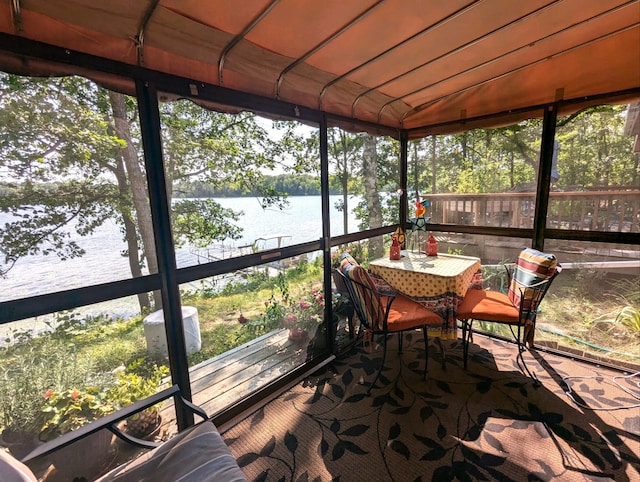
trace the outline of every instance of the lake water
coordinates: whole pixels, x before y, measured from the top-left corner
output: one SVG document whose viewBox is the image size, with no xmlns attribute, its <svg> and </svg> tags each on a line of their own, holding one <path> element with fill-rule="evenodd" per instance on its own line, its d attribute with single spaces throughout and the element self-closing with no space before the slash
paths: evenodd
<svg viewBox="0 0 640 482">
<path fill-rule="evenodd" d="M 121 254 L 127 249 L 118 225 L 109 221 L 96 230 L 90 237 L 72 237 L 87 253 L 82 257 L 62 261 L 54 255 L 44 256 L 30 256 L 20 259 L 4 278 L 0 278 L 0 301 L 3 301 L 95 284 L 131 278 L 127 258 Z M 226 240 L 223 244 L 228 251 L 237 251 L 237 247 L 253 243 L 257 238 L 275 235 L 286 235 L 285 246 L 322 238 L 321 196 L 299 196 L 289 198 L 290 204 L 285 210 L 269 209 L 263 210 L 256 198 L 216 198 L 221 205 L 244 213 L 237 224 L 245 229 L 240 240 Z M 204 254 L 204 250 L 197 250 L 192 246 L 182 246 L 175 251 L 178 268 L 205 262 L 205 258 L 194 253 Z M 101 304 L 98 311 L 107 311 L 113 314 L 129 315 L 136 311 L 136 297 L 125 300 L 115 300 L 107 304 Z M 331 235 L 343 235 L 342 214 L 334 206 L 341 196 L 331 196 Z M 351 211 L 349 218 L 349 232 L 357 232 L 357 222 Z M 6 215 L 0 214 L 0 227 L 11 218 Z M 358 200 L 350 198 L 350 212 Z"/>
</svg>

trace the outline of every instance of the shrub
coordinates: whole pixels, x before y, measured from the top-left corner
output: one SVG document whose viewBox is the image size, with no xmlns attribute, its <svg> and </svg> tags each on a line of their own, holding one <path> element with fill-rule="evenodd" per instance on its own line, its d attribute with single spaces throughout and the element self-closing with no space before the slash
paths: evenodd
<svg viewBox="0 0 640 482">
<path fill-rule="evenodd" d="M 42 441 L 52 440 L 66 433 L 79 428 L 92 421 L 96 420 L 114 412 L 118 408 L 114 404 L 106 400 L 102 391 L 95 387 L 88 387 L 84 390 L 73 388 L 61 391 L 49 390 L 43 394 L 44 404 L 40 414 L 42 423 L 39 436 Z"/>
<path fill-rule="evenodd" d="M 99 377 L 95 373 L 91 361 L 76 354 L 71 346 L 58 340 L 52 339 L 49 334 L 33 338 L 24 339 L 16 344 L 0 348 L 0 422 L 4 428 L 10 427 L 27 431 L 39 431 L 41 423 L 39 416 L 45 401 L 41 395 L 50 389 L 59 390 L 72 386 L 82 386 L 96 382 Z"/>
</svg>

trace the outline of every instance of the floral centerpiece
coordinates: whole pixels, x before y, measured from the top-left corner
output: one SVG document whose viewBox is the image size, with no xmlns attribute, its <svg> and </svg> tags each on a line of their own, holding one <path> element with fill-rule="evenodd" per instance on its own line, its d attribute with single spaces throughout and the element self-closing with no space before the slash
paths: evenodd
<svg viewBox="0 0 640 482">
<path fill-rule="evenodd" d="M 321 326 L 324 318 L 325 300 L 324 292 L 317 288 L 313 288 L 309 292 L 294 300 L 289 302 L 289 308 L 283 319 L 283 326 L 289 329 L 289 338 L 298 341 L 306 340 L 316 332 L 318 327 Z M 335 323 L 340 316 L 352 316 L 353 312 L 353 306 L 348 297 L 336 292 L 332 294 L 332 310 Z"/>
<path fill-rule="evenodd" d="M 319 283 L 302 286 L 292 294 L 289 289 L 288 285 L 286 281 L 277 285 L 281 292 L 280 297 L 273 294 L 265 303 L 265 310 L 258 319 L 250 320 L 241 314 L 238 318 L 238 322 L 250 333 L 255 337 L 279 328 L 286 328 L 289 332 L 289 339 L 300 342 L 314 337 L 319 327 L 324 327 L 325 296 Z M 338 293 L 332 293 L 334 324 L 340 316 L 352 316 L 354 310 L 349 298 Z"/>
</svg>

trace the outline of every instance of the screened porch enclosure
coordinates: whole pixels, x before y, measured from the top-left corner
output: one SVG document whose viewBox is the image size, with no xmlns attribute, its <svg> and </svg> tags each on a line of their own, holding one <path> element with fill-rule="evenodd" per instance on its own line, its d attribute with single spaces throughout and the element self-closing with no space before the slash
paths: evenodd
<svg viewBox="0 0 640 482">
<path fill-rule="evenodd" d="M 443 252 L 481 257 L 485 288 L 504 290 L 503 264 L 514 260 L 522 246 L 553 252 L 566 267 L 541 307 L 539 344 L 629 371 L 638 366 L 638 277 L 640 273 L 640 115 L 640 1 L 536 2 L 314 2 L 273 1 L 233 2 L 118 1 L 97 7 L 90 1 L 0 1 L 0 239 L 1 259 L 0 327 L 5 384 L 2 427 L 33 427 L 43 393 L 100 386 L 101 394 L 125 406 L 133 401 L 114 388 L 142 377 L 141 395 L 170 382 L 223 423 L 233 420 L 350 349 L 356 334 L 348 329 L 346 303 L 331 280 L 341 252 L 349 251 L 362 264 L 387 255 L 392 234 L 399 225 L 408 235 L 406 249 L 421 249 L 426 235 L 434 233 Z M 428 201 L 426 230 L 413 232 L 410 222 L 417 202 Z M 152 314 L 161 321 L 155 332 L 166 352 L 150 355 Z M 194 421 L 166 405 L 163 417 L 184 428 Z M 197 335 L 186 325 L 185 308 L 197 312 Z M 479 328 L 500 338 L 506 334 L 487 324 Z"/>
</svg>

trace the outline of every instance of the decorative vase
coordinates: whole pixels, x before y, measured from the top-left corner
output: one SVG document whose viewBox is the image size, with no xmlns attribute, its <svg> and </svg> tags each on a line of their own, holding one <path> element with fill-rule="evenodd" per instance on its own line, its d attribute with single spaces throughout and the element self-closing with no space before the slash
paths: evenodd
<svg viewBox="0 0 640 482">
<path fill-rule="evenodd" d="M 136 414 L 133 416 L 128 418 L 125 423 L 125 431 L 132 436 L 138 438 L 149 440 L 151 440 L 159 430 L 162 422 L 161 416 L 157 410 L 146 410 Z"/>
<path fill-rule="evenodd" d="M 430 234 L 426 243 L 425 244 L 425 251 L 427 255 L 428 256 L 437 256 L 438 248 L 438 244 L 435 238 L 432 234 Z"/>
<path fill-rule="evenodd" d="M 143 437 L 146 440 L 151 441 L 155 441 L 158 437 L 161 431 L 162 427 L 162 418 L 159 414 L 158 416 L 157 423 L 153 429 L 147 434 Z"/>
<path fill-rule="evenodd" d="M 394 234 L 392 238 L 392 243 L 390 249 L 390 254 L 389 259 L 392 260 L 399 260 L 400 258 L 400 245 L 397 236 Z"/>
</svg>

